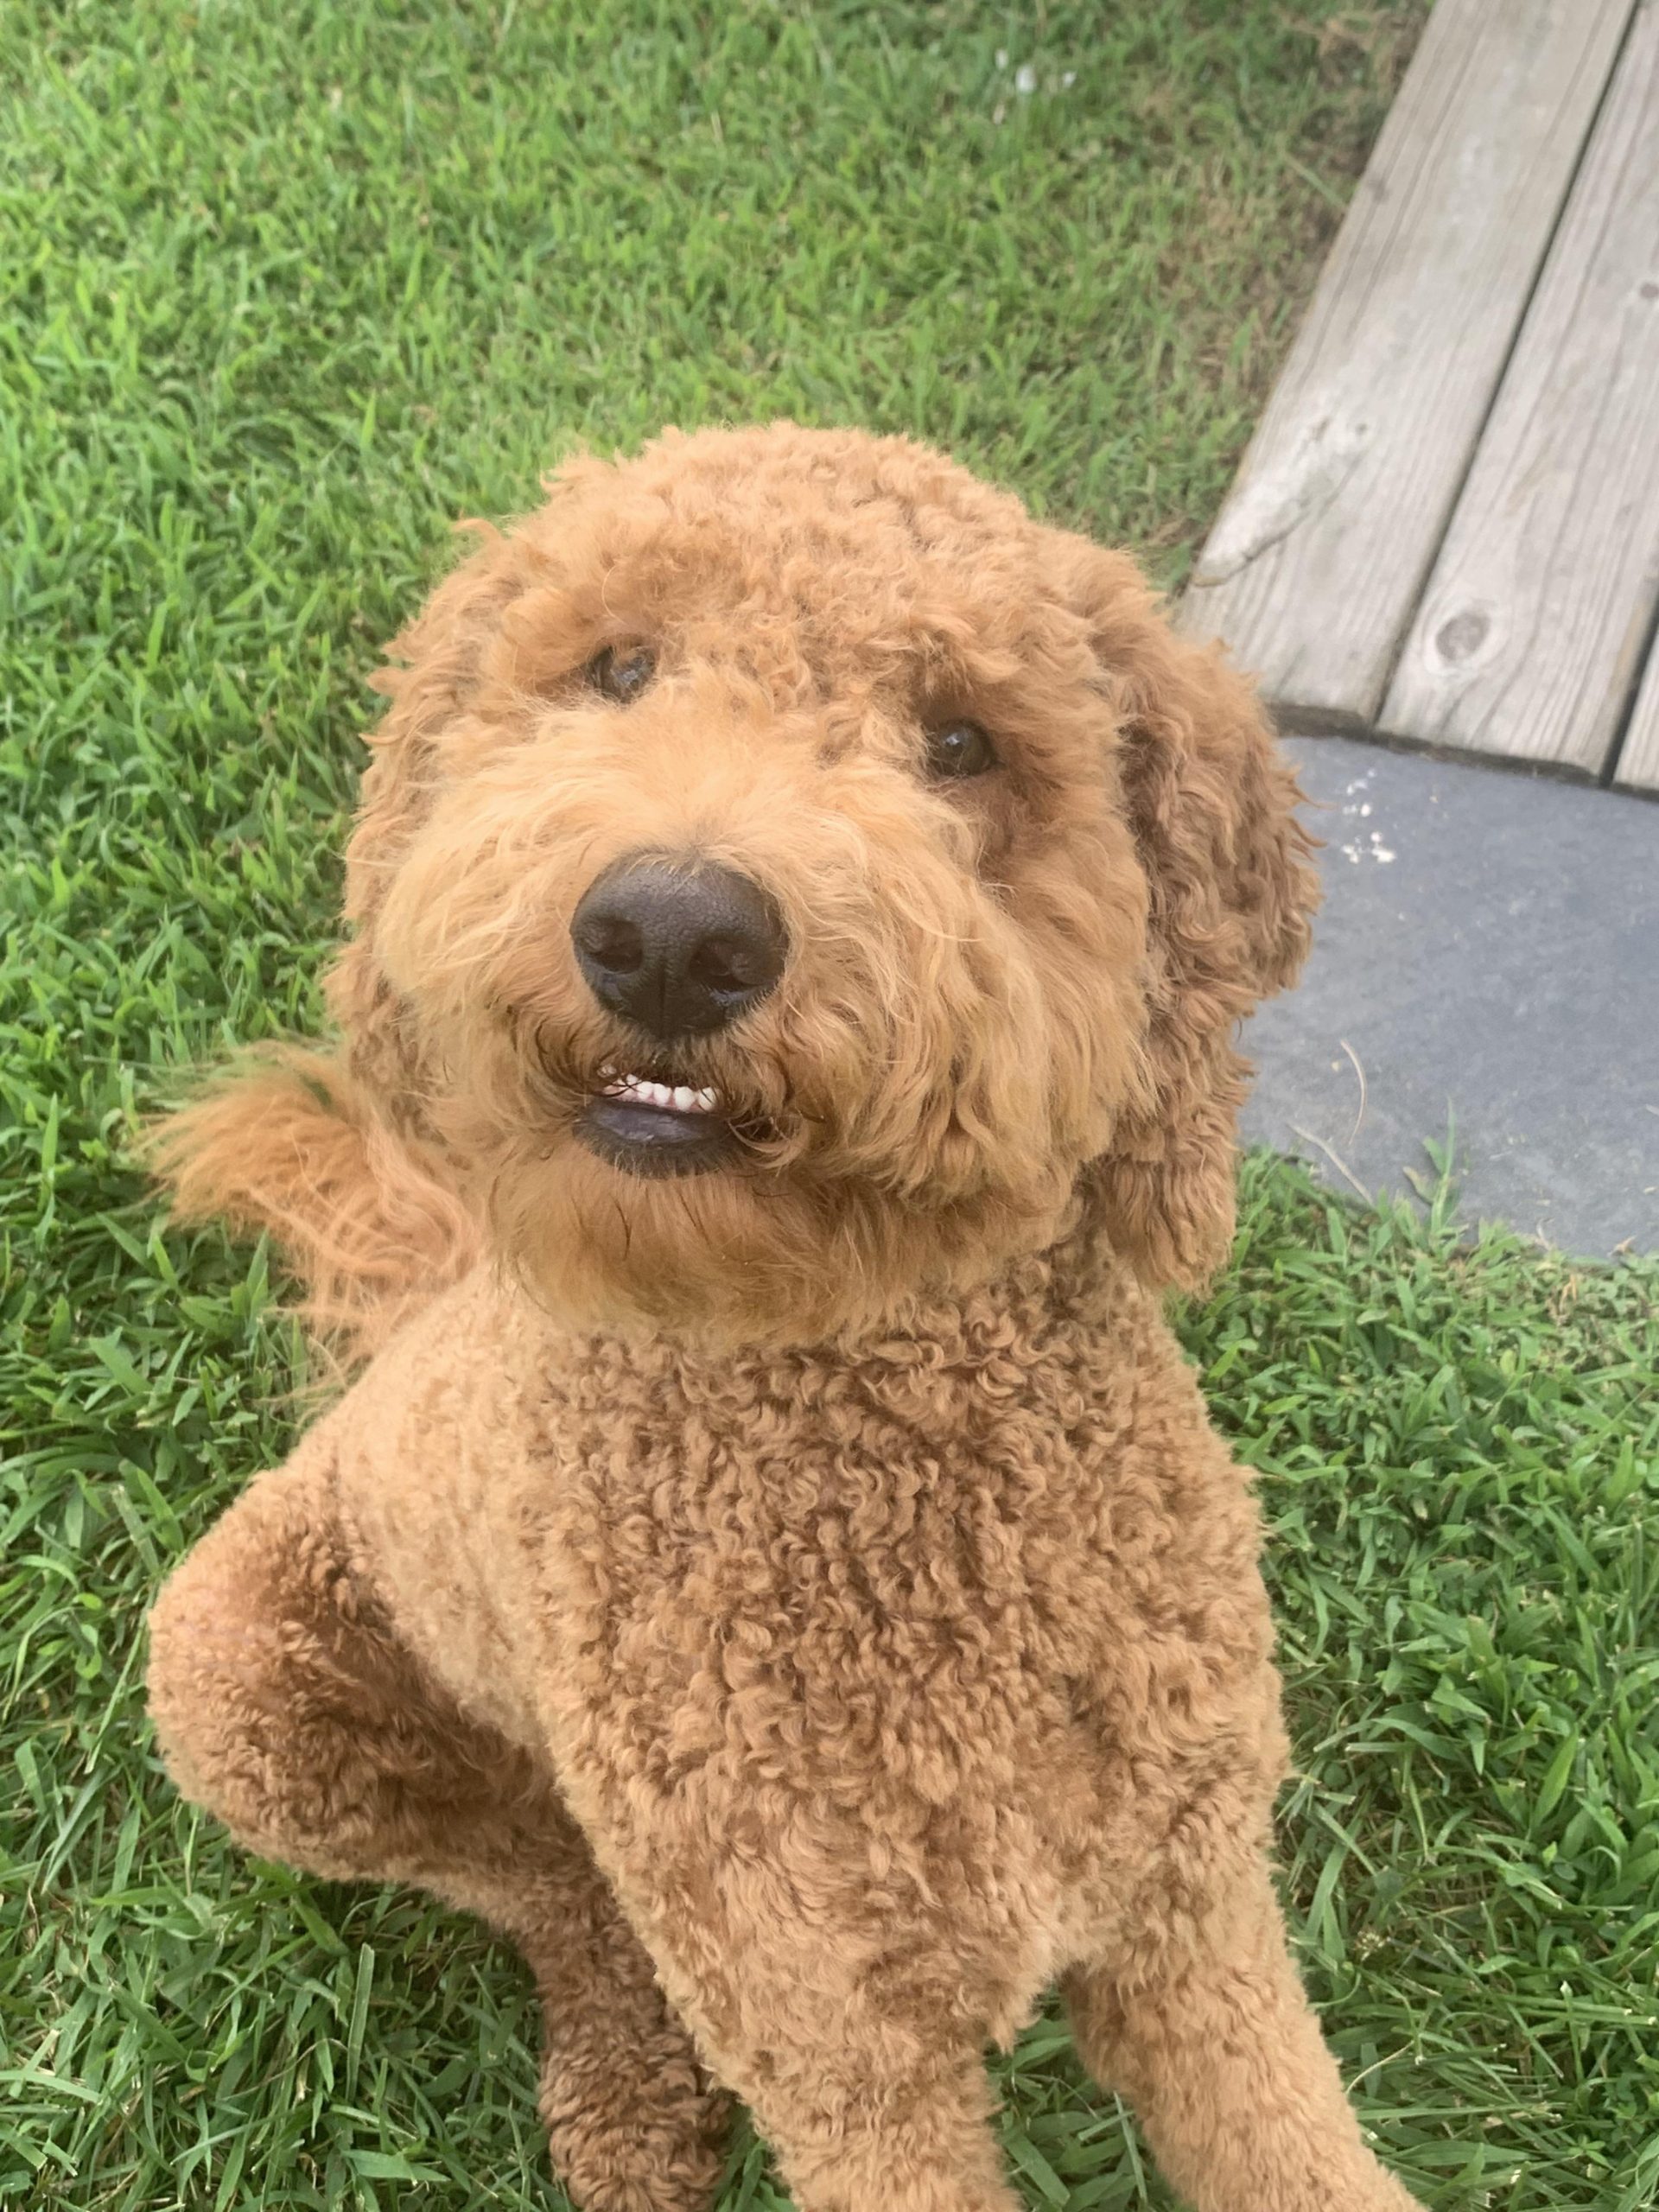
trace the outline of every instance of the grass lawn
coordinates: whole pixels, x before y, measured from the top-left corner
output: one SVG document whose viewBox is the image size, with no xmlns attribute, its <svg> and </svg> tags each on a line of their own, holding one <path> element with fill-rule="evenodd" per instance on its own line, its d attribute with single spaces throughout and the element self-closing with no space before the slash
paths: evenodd
<svg viewBox="0 0 1659 2212">
<path fill-rule="evenodd" d="M 172 1069 L 236 1039 L 312 1023 L 373 653 L 442 561 L 449 520 L 531 504 L 538 471 L 575 440 L 628 443 L 660 423 L 783 413 L 920 432 L 1179 578 L 1219 497 L 1424 9 L 1414 0 L 1062 0 L 1020 11 L 961 0 L 505 0 L 505 5 L 0 0 L 0 912 L 1 1450 L 0 1666 L 7 1760 L 0 2007 L 0 2203 L 9 2208 L 549 2207 L 526 1977 L 474 1929 L 406 1894 L 322 1886 L 239 1858 L 162 1782 L 138 1694 L 143 1608 L 166 1567 L 284 1441 L 302 1359 L 260 1253 L 162 1233 L 124 1147 Z M 1253 1161 L 1236 1266 L 1185 1332 L 1224 1425 L 1262 1474 L 1301 1778 L 1284 1805 L 1285 1861 L 1312 1984 L 1377 2136 L 1430 2204 L 1638 2212 L 1659 2195 L 1659 1524 L 1655 1268 L 1590 1268 L 1338 1204 L 1289 1166 Z M 1033 2205 L 1084 2209 L 1163 2203 L 1115 2101 L 1080 2081 L 1061 2030 L 1039 2023 L 1002 2069 L 1008 2148 Z M 779 2202 L 758 2145 L 742 2144 L 724 2208 Z"/>
</svg>

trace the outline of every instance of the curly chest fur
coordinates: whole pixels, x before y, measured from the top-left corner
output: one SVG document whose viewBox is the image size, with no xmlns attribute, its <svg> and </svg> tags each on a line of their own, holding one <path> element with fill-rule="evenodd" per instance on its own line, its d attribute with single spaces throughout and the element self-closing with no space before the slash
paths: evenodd
<svg viewBox="0 0 1659 2212">
<path fill-rule="evenodd" d="M 422 1386 L 423 1326 L 376 1367 L 442 1486 L 415 1524 L 398 1508 L 406 1443 L 359 1475 L 353 1506 L 390 1602 L 457 1694 L 549 1744 L 562 1774 L 591 1765 L 624 1788 L 671 1794 L 706 1766 L 823 1804 L 940 1806 L 964 1790 L 1011 1799 L 1041 1770 L 1075 1777 L 1092 1804 L 1134 1796 L 1141 1770 L 1180 1787 L 1215 1762 L 1258 1758 L 1271 1632 L 1255 1560 L 1256 1516 L 1241 1474 L 1207 1427 L 1199 1395 L 1160 1317 L 1128 1282 L 1084 1300 L 1059 1297 L 1050 1268 L 1034 1263 L 984 1296 L 849 1357 L 825 1351 L 723 1357 L 620 1339 L 562 1339 L 505 1294 L 472 1287 L 430 1325 L 442 1336 L 477 1329 L 496 1356 L 465 1405 Z"/>
<path fill-rule="evenodd" d="M 1227 1731 L 1229 1707 L 1245 1682 L 1257 1687 L 1270 1636 L 1255 1562 L 1255 1516 L 1241 1477 L 1205 1427 L 1199 1396 L 1160 1322 L 1133 1292 L 1067 1312 L 1045 1276 L 847 1358 L 821 1353 L 717 1359 L 609 1341 L 540 1376 L 532 1459 L 545 1471 L 522 1496 L 518 1540 L 535 1562 L 543 1713 L 571 1758 L 587 1743 L 664 1789 L 709 1759 L 830 1798 L 898 1794 L 943 1803 L 965 1782 L 1004 1786 L 1033 1759 L 1108 1761 L 1128 1775 L 1140 1756 Z"/>
</svg>

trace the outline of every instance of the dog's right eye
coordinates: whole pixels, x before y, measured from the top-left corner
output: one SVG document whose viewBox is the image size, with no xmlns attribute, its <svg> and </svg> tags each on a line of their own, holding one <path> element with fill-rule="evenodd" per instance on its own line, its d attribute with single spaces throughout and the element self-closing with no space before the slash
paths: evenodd
<svg viewBox="0 0 1659 2212">
<path fill-rule="evenodd" d="M 649 685 L 655 672 L 655 657 L 645 646 L 615 647 L 606 647 L 588 664 L 587 675 L 594 688 L 613 701 L 625 705 L 633 702 Z"/>
<path fill-rule="evenodd" d="M 926 741 L 926 760 L 929 773 L 938 779 L 951 780 L 979 776 L 997 766 L 997 754 L 990 739 L 980 724 L 965 719 L 956 719 L 928 732 Z"/>
</svg>

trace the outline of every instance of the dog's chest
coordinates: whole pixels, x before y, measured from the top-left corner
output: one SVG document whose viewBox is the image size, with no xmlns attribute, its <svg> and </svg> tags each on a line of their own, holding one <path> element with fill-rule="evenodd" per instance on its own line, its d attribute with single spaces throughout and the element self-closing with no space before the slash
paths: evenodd
<svg viewBox="0 0 1659 2212">
<path fill-rule="evenodd" d="M 667 1800 L 724 1776 L 747 1801 L 757 1788 L 904 1827 L 945 1803 L 1072 1805 L 1064 1858 L 1103 1850 L 1103 1807 L 1138 1833 L 1211 1787 L 1216 1758 L 1255 1764 L 1269 1642 L 1253 1506 L 1160 1320 L 1138 1306 L 1078 1321 L 991 1311 L 973 1328 L 904 1340 L 851 1364 L 805 1355 L 721 1362 L 616 1343 L 564 1343 L 481 1287 L 454 1297 L 376 1369 L 355 1421 L 346 1490 L 384 1596 L 414 1649 L 466 1705 L 551 1758 L 568 1786 Z"/>
<path fill-rule="evenodd" d="M 1099 1750 L 1133 1758 L 1152 1674 L 1191 1675 L 1213 1627 L 1186 1589 L 1195 1536 L 1220 1508 L 1253 1578 L 1253 1529 L 1236 1477 L 1208 1495 L 1221 1452 L 1205 1432 L 1202 1499 L 1138 1436 L 1135 1374 L 1109 1342 L 1078 1324 L 966 1345 L 911 1342 L 851 1366 L 804 1357 L 724 1363 L 654 1358 L 609 1345 L 543 1379 L 535 1452 L 546 1476 L 531 1486 L 522 1540 L 534 1554 L 550 1726 L 614 1758 L 617 1742 L 660 1784 L 718 1758 L 765 1772 L 899 1781 L 924 1798 L 950 1793 L 967 1761 L 982 1771 L 1073 1753 L 1081 1712 Z M 1133 1684 L 1121 1715 L 1111 1711 L 1116 1678 Z M 1197 1399 L 1184 1378 L 1176 1396 L 1189 1421 Z"/>
</svg>

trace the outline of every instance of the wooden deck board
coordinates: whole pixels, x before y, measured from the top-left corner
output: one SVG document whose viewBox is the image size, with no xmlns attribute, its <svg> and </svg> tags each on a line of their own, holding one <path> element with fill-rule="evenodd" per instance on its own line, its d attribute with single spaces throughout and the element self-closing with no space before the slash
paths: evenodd
<svg viewBox="0 0 1659 2212">
<path fill-rule="evenodd" d="M 1345 220 L 1309 314 L 1181 607 L 1182 626 L 1193 634 L 1224 636 L 1287 720 L 1332 727 L 1370 724 L 1382 703 L 1394 654 L 1410 620 L 1636 3 L 1632 0 L 1439 0 Z"/>
<path fill-rule="evenodd" d="M 1605 766 L 1640 671 L 1659 589 L 1659 0 L 1642 0 L 1379 721 L 1388 734 L 1598 772 Z"/>
<path fill-rule="evenodd" d="M 1617 763 L 1616 781 L 1629 789 L 1659 793 L 1659 639 L 1656 639 L 1647 662 L 1645 674 Z"/>
</svg>

